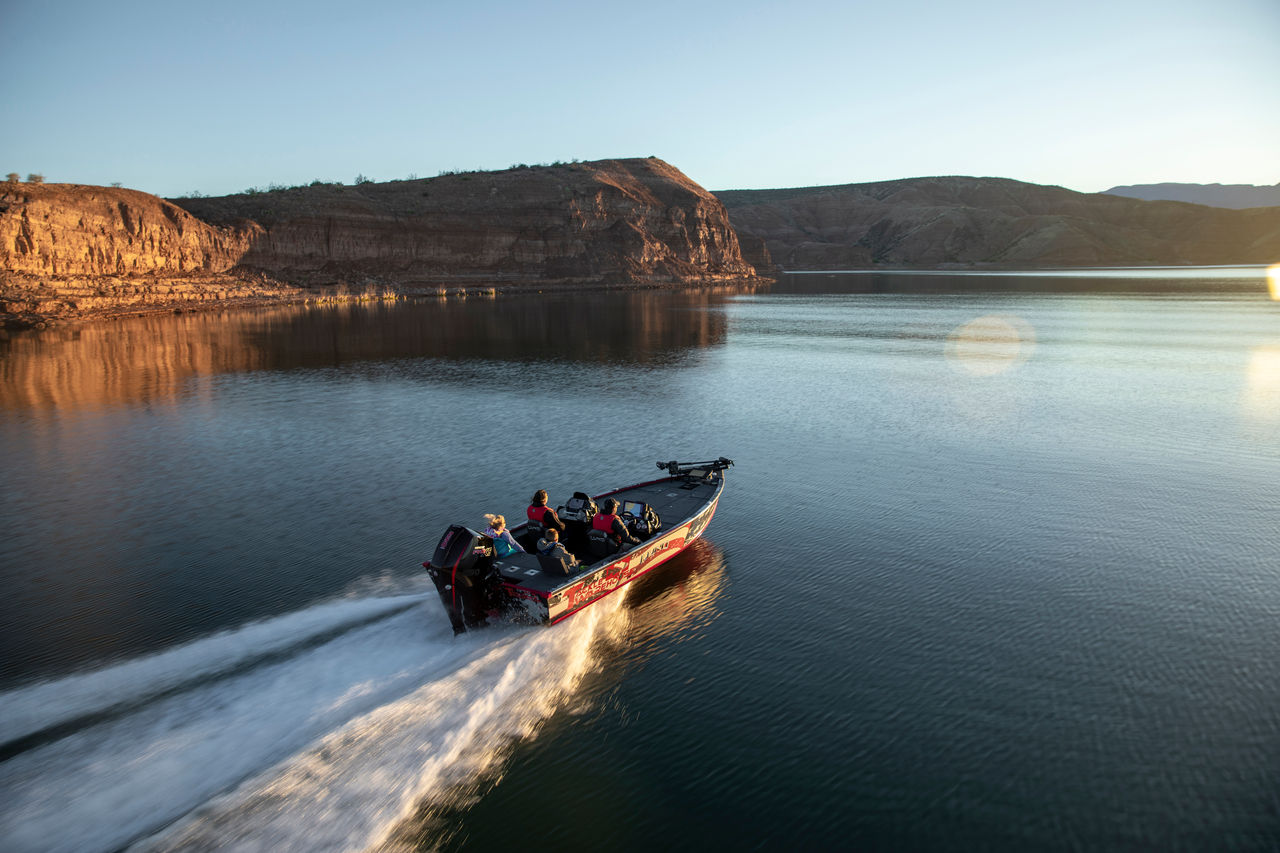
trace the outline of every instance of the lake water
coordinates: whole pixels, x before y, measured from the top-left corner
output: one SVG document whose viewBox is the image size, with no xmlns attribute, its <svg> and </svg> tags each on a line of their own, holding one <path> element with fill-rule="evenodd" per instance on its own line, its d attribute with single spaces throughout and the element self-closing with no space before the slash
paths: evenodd
<svg viewBox="0 0 1280 853">
<path fill-rule="evenodd" d="M 1280 302 L 1270 301 L 1259 269 L 1077 278 L 871 275 L 789 277 L 769 290 L 501 296 L 496 299 L 166 316 L 61 328 L 0 340 L 0 521 L 0 835 L 7 850 L 550 849 L 1277 850 L 1280 839 Z M 420 565 L 448 523 L 479 525 L 484 511 L 518 517 L 536 487 L 557 501 L 658 476 L 654 461 L 722 456 L 737 460 L 706 540 L 627 590 L 550 629 L 502 628 L 455 638 Z"/>
</svg>

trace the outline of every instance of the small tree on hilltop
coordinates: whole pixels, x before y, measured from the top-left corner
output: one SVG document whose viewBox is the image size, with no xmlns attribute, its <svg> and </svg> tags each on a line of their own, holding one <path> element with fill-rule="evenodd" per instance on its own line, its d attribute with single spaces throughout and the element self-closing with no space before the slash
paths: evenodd
<svg viewBox="0 0 1280 853">
<path fill-rule="evenodd" d="M 6 175 L 6 183 L 18 183 L 20 179 L 20 175 L 15 172 L 11 172 Z"/>
<path fill-rule="evenodd" d="M 42 184 L 45 180 L 43 175 L 39 173 L 29 173 L 27 176 L 27 182 L 34 184 Z"/>
</svg>

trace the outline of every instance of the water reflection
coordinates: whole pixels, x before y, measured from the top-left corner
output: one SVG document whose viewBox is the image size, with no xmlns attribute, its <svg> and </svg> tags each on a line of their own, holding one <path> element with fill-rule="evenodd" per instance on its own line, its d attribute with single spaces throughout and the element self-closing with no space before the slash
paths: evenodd
<svg viewBox="0 0 1280 853">
<path fill-rule="evenodd" d="M 706 539 L 699 539 L 667 564 L 634 583 L 625 602 L 630 618 L 628 632 L 633 643 L 687 633 L 691 627 L 704 625 L 717 615 L 716 600 L 724 588 L 726 561 L 722 550 Z"/>
<path fill-rule="evenodd" d="M 383 303 L 156 316 L 21 334 L 0 342 L 0 407 L 94 408 L 123 403 L 151 403 L 174 398 L 191 377 L 232 372 L 337 367 L 357 362 L 425 358 L 467 361 L 664 363 L 677 362 L 693 351 L 722 344 L 727 331 L 723 312 L 712 310 L 739 289 L 721 288 L 696 291 L 523 295 L 484 300 L 457 300 L 391 304 Z"/>
<path fill-rule="evenodd" d="M 1267 271 L 1267 275 L 1269 290 L 1272 299 L 1280 302 L 1280 262 L 1269 267 Z"/>
</svg>

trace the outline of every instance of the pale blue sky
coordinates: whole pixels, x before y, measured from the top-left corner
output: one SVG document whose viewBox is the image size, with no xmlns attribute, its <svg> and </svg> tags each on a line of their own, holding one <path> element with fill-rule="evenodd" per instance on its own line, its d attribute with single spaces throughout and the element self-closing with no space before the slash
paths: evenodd
<svg viewBox="0 0 1280 853">
<path fill-rule="evenodd" d="M 194 191 L 219 194 L 275 183 L 433 176 L 446 169 L 497 169 L 521 162 L 657 155 L 710 189 L 806 186 L 943 174 L 994 175 L 1094 192 L 1121 183 L 1171 181 L 1273 184 L 1280 181 L 1280 0 L 1020 0 L 836 2 L 510 2 L 180 2 L 0 0 L 0 172 L 42 172 L 49 181 L 124 185 L 167 196 Z"/>
</svg>

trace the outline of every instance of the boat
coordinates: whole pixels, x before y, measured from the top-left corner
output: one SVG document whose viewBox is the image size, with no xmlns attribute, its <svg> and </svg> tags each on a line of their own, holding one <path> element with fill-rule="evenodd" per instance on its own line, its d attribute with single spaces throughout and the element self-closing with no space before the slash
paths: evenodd
<svg viewBox="0 0 1280 853">
<path fill-rule="evenodd" d="M 533 520 L 509 529 L 528 552 L 499 557 L 492 538 L 462 525 L 452 525 L 442 535 L 431 559 L 423 564 L 432 579 L 456 635 L 495 622 L 551 625 L 566 619 L 671 559 L 700 537 L 716 511 L 731 460 L 723 456 L 711 461 L 684 463 L 673 461 L 656 463 L 667 476 L 594 495 L 579 491 L 556 511 L 566 527 L 562 542 L 580 563 L 569 569 L 559 560 L 535 552 L 543 531 Z M 619 551 L 601 531 L 592 531 L 591 523 L 606 498 L 618 501 L 618 514 L 638 544 L 624 543 Z"/>
</svg>

